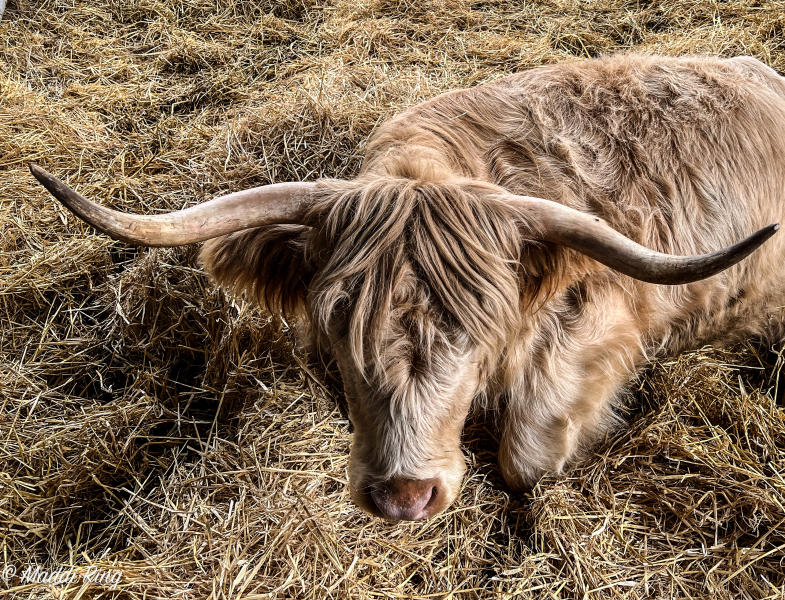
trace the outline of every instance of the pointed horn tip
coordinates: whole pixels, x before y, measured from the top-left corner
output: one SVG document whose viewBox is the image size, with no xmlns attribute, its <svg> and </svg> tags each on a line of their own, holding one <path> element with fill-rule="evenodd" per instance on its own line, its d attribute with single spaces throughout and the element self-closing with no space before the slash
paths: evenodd
<svg viewBox="0 0 785 600">
<path fill-rule="evenodd" d="M 31 173 L 38 181 L 51 192 L 53 193 L 51 186 L 59 182 L 53 175 L 35 163 L 31 163 L 28 165 Z"/>
<path fill-rule="evenodd" d="M 29 163 L 28 167 L 32 175 L 38 179 L 43 176 L 48 174 L 45 170 L 35 163 Z"/>
<path fill-rule="evenodd" d="M 772 223 L 762 228 L 750 236 L 750 238 L 755 238 L 759 241 L 760 245 L 766 241 L 779 231 L 780 227 L 780 223 Z"/>
</svg>

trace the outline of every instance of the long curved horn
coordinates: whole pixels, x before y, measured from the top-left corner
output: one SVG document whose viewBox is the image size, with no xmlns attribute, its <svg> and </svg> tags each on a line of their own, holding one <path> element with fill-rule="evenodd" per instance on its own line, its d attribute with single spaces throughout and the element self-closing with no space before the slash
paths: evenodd
<svg viewBox="0 0 785 600">
<path fill-rule="evenodd" d="M 316 184 L 299 182 L 272 184 L 228 194 L 186 209 L 164 214 L 150 215 L 139 215 L 119 212 L 88 200 L 39 166 L 31 164 L 30 171 L 43 186 L 73 213 L 97 229 L 116 239 L 141 246 L 178 246 L 202 241 L 237 231 L 269 224 L 284 223 L 305 224 L 305 215 L 311 203 L 311 192 Z"/>
<path fill-rule="evenodd" d="M 652 283 L 673 285 L 688 283 L 706 278 L 732 266 L 746 257 L 778 231 L 780 225 L 772 224 L 759 230 L 748 237 L 730 246 L 711 253 L 694 256 L 677 256 L 657 252 L 640 245 L 613 229 L 600 218 L 545 199 L 523 196 L 507 195 L 503 198 L 523 214 L 533 216 L 541 226 L 542 240 L 563 245 L 582 253 L 613 269 L 636 279 Z"/>
</svg>

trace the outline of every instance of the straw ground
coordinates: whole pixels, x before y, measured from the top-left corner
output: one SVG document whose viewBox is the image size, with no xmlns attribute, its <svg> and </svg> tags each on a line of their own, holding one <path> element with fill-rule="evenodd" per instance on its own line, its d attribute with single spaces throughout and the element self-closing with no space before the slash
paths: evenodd
<svg viewBox="0 0 785 600">
<path fill-rule="evenodd" d="M 494 414 L 476 414 L 464 434 L 470 470 L 458 501 L 447 513 L 425 523 L 391 525 L 367 516 L 350 504 L 345 486 L 350 430 L 333 372 L 298 352 L 294 327 L 214 288 L 195 265 L 196 248 L 137 251 L 98 235 L 55 204 L 25 171 L 29 161 L 39 162 L 91 197 L 117 208 L 152 213 L 193 204 L 221 192 L 273 181 L 353 176 L 372 128 L 401 108 L 451 88 L 470 85 L 541 64 L 629 49 L 666 53 L 750 54 L 785 72 L 785 3 L 693 0 L 689 2 L 457 0 L 11 0 L 0 25 L 0 566 L 4 567 L 0 598 L 455 598 L 776 598 L 785 596 L 785 419 L 779 393 L 782 355 L 754 343 L 726 350 L 706 349 L 657 364 L 632 389 L 629 428 L 601 445 L 588 462 L 566 476 L 546 478 L 525 498 L 508 495 L 494 467 Z M 45 569 L 73 569 L 81 578 L 61 584 L 24 582 L 23 569 L 36 564 Z M 120 570 L 119 585 L 84 581 L 89 566 Z"/>
</svg>

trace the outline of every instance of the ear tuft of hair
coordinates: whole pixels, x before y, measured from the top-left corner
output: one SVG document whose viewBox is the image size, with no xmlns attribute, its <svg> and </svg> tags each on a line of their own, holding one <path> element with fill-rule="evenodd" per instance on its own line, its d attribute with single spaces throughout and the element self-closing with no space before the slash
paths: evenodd
<svg viewBox="0 0 785 600">
<path fill-rule="evenodd" d="M 206 272 L 220 285 L 235 293 L 244 294 L 272 312 L 292 316 L 302 313 L 309 283 L 315 271 L 307 256 L 307 248 L 310 237 L 310 228 L 299 225 L 272 225 L 234 233 L 207 241 L 201 250 L 199 260 Z"/>
</svg>

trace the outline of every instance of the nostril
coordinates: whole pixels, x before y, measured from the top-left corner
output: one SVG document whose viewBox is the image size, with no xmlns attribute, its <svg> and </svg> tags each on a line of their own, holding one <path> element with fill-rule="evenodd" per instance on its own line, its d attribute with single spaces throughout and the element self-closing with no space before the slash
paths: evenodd
<svg viewBox="0 0 785 600">
<path fill-rule="evenodd" d="M 378 510 L 383 514 L 385 513 L 384 508 L 386 504 L 386 495 L 382 489 L 377 489 L 375 488 L 370 491 L 370 496 L 373 503 Z"/>
<path fill-rule="evenodd" d="M 426 509 L 432 506 L 432 505 L 435 501 L 437 499 L 438 493 L 438 486 L 434 485 L 431 491 L 430 497 L 425 507 Z"/>
</svg>

